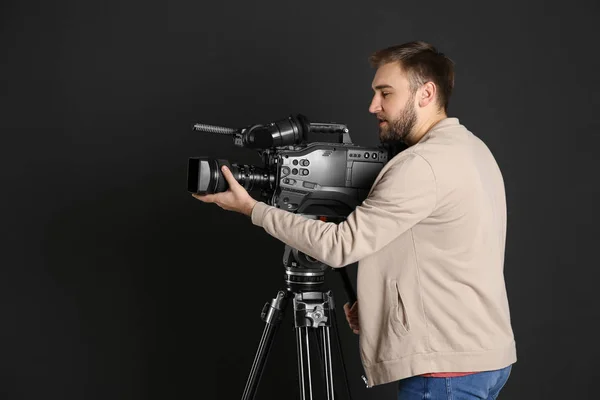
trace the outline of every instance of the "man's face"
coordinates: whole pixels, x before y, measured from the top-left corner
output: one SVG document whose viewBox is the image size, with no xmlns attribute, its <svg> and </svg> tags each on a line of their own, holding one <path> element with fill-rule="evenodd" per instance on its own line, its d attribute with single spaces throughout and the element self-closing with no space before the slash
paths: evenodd
<svg viewBox="0 0 600 400">
<path fill-rule="evenodd" d="M 387 63 L 378 68 L 372 83 L 372 87 L 375 92 L 369 111 L 378 117 L 379 124 L 379 138 L 382 144 L 397 144 L 403 141 L 411 132 L 417 121 L 417 116 L 415 104 L 414 105 L 415 93 L 411 93 L 409 80 L 404 72 L 397 63 Z"/>
</svg>

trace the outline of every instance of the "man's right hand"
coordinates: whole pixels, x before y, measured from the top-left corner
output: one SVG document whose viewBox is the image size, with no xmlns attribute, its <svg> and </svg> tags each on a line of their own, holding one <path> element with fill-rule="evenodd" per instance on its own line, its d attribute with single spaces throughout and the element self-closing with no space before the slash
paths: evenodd
<svg viewBox="0 0 600 400">
<path fill-rule="evenodd" d="M 344 304 L 344 311 L 349 325 L 352 330 L 354 334 L 359 334 L 360 328 L 359 330 L 358 309 L 358 302 L 355 302 L 351 308 L 349 303 Z"/>
</svg>

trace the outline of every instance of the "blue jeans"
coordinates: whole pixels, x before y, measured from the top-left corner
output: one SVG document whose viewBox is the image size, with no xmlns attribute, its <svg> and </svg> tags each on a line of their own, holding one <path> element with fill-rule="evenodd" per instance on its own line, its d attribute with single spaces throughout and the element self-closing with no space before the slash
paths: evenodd
<svg viewBox="0 0 600 400">
<path fill-rule="evenodd" d="M 434 400 L 479 400 L 484 399 L 495 400 L 504 386 L 508 379 L 511 371 L 512 365 L 505 368 L 497 370 L 481 372 L 474 374 L 459 377 L 443 378 L 415 376 L 398 381 L 398 400 L 421 400 L 425 399 Z"/>
</svg>

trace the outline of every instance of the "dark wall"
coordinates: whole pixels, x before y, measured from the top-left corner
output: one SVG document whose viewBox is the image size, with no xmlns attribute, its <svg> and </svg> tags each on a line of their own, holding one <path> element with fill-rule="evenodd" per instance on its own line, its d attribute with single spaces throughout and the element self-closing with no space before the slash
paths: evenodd
<svg viewBox="0 0 600 400">
<path fill-rule="evenodd" d="M 377 145 L 376 119 L 368 113 L 373 73 L 366 58 L 377 48 L 417 39 L 429 41 L 456 61 L 456 86 L 449 111 L 490 146 L 502 169 L 506 183 L 509 222 L 505 272 L 519 357 L 502 397 L 509 399 L 547 399 L 590 398 L 599 371 L 597 272 L 598 210 L 599 83 L 596 22 L 600 16 L 595 2 L 533 3 L 482 2 L 468 6 L 445 2 L 380 2 L 351 6 L 346 2 L 177 2 L 4 2 L 1 13 L 1 191 L 0 392 L 1 399 L 240 399 L 262 331 L 261 308 L 283 287 L 282 244 L 242 216 L 193 199 L 186 190 L 187 157 L 203 155 L 243 163 L 260 164 L 256 151 L 234 147 L 230 138 L 192 132 L 191 125 L 196 122 L 237 128 L 303 113 L 313 120 L 347 123 L 355 144 Z M 269 357 L 256 399 L 293 398 L 297 395 L 295 342 L 288 314 Z M 346 299 L 336 276 L 332 276 L 344 357 L 354 400 L 394 398 L 394 384 L 367 389 L 362 382 L 357 337 L 349 331 L 340 309 Z M 350 277 L 356 279 L 356 266 L 349 266 Z"/>
</svg>

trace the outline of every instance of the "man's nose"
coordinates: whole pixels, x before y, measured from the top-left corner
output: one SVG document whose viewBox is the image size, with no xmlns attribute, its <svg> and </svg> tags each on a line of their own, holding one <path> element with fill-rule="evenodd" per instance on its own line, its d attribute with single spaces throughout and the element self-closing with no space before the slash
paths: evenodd
<svg viewBox="0 0 600 400">
<path fill-rule="evenodd" d="M 375 95 L 369 107 L 369 112 L 374 114 L 382 110 L 381 109 L 380 103 L 377 98 Z"/>
</svg>

